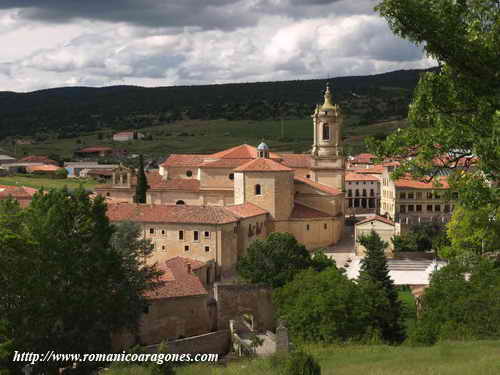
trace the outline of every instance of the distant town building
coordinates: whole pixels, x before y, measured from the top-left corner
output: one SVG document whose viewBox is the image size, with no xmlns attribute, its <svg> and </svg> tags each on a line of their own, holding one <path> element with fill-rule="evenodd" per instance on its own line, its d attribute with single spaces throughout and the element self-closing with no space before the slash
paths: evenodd
<svg viewBox="0 0 500 375">
<path fill-rule="evenodd" d="M 380 179 L 376 175 L 347 172 L 345 177 L 346 205 L 346 214 L 357 215 L 355 214 L 377 213 L 380 202 Z"/>
<path fill-rule="evenodd" d="M 14 186 L 0 185 L 0 200 L 12 198 L 18 201 L 21 207 L 26 207 L 30 204 L 34 194 L 37 192 L 37 189 L 32 188 L 23 186 Z"/>
<path fill-rule="evenodd" d="M 353 169 L 360 168 L 358 169 L 368 168 L 374 165 L 374 159 L 376 159 L 376 155 L 375 155 L 368 153 L 362 153 L 360 154 L 348 159 L 348 163 L 347 168 L 349 169 Z"/>
<path fill-rule="evenodd" d="M 124 131 L 126 132 L 121 132 L 113 134 L 113 139 L 114 141 L 123 142 L 130 141 L 136 139 L 142 139 L 145 137 L 144 134 L 136 131 Z"/>
<path fill-rule="evenodd" d="M 89 147 L 83 148 L 74 152 L 74 153 L 76 157 L 87 158 L 109 157 L 113 155 L 113 149 L 110 147 L 98 146 L 94 146 L 96 147 Z"/>
<path fill-rule="evenodd" d="M 64 167 L 68 173 L 68 178 L 82 177 L 93 176 L 107 176 L 111 179 L 112 174 L 112 170 L 119 166 L 116 164 L 100 164 L 96 161 L 89 161 L 87 162 L 65 162 Z"/>
<path fill-rule="evenodd" d="M 360 244 L 359 239 L 361 236 L 370 234 L 372 230 L 378 234 L 382 240 L 388 243 L 388 247 L 385 249 L 387 257 L 392 257 L 394 248 L 391 239 L 394 235 L 399 234 L 399 225 L 387 218 L 375 215 L 360 221 L 355 224 L 355 252 L 357 256 L 363 257 L 367 250 Z"/>
<path fill-rule="evenodd" d="M 15 162 L 16 160 L 16 159 L 8 155 L 0 155 L 0 165 L 2 164 L 6 164 Z"/>
<path fill-rule="evenodd" d="M 58 166 L 60 164 L 56 161 L 51 159 L 46 156 L 32 155 L 21 158 L 17 161 L 19 162 L 26 163 L 38 163 L 52 165 Z"/>
<path fill-rule="evenodd" d="M 52 175 L 63 168 L 60 167 L 55 165 L 49 164 L 42 164 L 44 165 L 39 165 L 27 166 L 26 169 L 27 173 L 39 174 Z"/>
</svg>

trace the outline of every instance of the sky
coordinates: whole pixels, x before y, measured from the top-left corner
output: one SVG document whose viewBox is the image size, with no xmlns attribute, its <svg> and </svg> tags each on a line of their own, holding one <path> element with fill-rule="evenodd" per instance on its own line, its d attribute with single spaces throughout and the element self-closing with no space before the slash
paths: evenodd
<svg viewBox="0 0 500 375">
<path fill-rule="evenodd" d="M 88 0 L 0 0 L 0 91 L 24 92 L 62 86 L 83 86 L 138 85 L 147 87 L 306 79 L 375 74 L 401 69 L 427 68 L 436 65 L 434 61 L 426 57 L 421 46 L 416 46 L 394 35 L 390 30 L 386 21 L 373 10 L 378 0 Z"/>
</svg>

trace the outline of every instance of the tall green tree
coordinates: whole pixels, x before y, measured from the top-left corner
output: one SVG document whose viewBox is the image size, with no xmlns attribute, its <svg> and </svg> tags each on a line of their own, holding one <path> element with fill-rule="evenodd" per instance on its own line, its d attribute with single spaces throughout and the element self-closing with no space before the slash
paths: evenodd
<svg viewBox="0 0 500 375">
<path fill-rule="evenodd" d="M 291 281 L 296 274 L 300 271 L 311 267 L 319 271 L 336 264 L 321 254 L 315 254 L 313 259 L 303 244 L 298 243 L 294 236 L 288 233 L 272 233 L 264 240 L 257 240 L 252 243 L 247 250 L 247 254 L 239 258 L 237 265 L 237 272 L 245 279 L 253 283 L 260 283 L 268 285 L 274 288 L 280 287 Z"/>
<path fill-rule="evenodd" d="M 135 203 L 146 203 L 146 193 L 149 187 L 144 169 L 144 163 L 143 156 L 141 153 L 139 156 L 139 166 L 137 175 L 137 179 L 136 190 L 134 198 Z"/>
<path fill-rule="evenodd" d="M 9 337 L 7 326 L 7 322 L 3 320 L 0 320 L 0 375 L 9 375 L 10 371 L 7 369 L 10 367 L 10 363 L 14 350 L 12 343 L 12 341 Z"/>
<path fill-rule="evenodd" d="M 392 30 L 398 35 L 423 46 L 428 55 L 436 60 L 440 67 L 437 71 L 424 74 L 415 91 L 408 115 L 409 127 L 391 135 L 383 142 L 372 140 L 368 141 L 370 148 L 380 157 L 401 157 L 416 155 L 412 160 L 405 160 L 395 173 L 394 178 L 408 172 L 417 177 L 433 177 L 439 174 L 441 169 L 460 171 L 452 174 L 450 181 L 452 189 L 458 192 L 461 205 L 467 208 L 475 209 L 489 204 L 500 207 L 500 194 L 497 182 L 500 174 L 500 4 L 497 0 L 383 0 L 376 8 L 380 14 L 386 18 Z M 470 157 L 479 157 L 471 163 Z"/>
<path fill-rule="evenodd" d="M 16 350 L 30 352 L 44 352 L 48 349 L 63 353 L 103 353 L 111 351 L 111 334 L 125 329 L 135 331 L 138 327 L 138 321 L 147 303 L 144 294 L 158 285 L 160 273 L 143 264 L 140 258 L 148 253 L 138 246 L 131 236 L 126 237 L 130 242 L 120 242 L 118 249 L 113 237 L 114 229 L 106 215 L 106 204 L 102 198 L 91 199 L 83 189 L 73 192 L 64 189 L 36 193 L 29 208 L 21 209 L 10 201 L 0 203 L 0 291 L 0 314 L 9 324 L 10 337 Z M 35 373 L 54 373 L 56 369 L 68 364 L 45 362 L 38 364 Z"/>
<path fill-rule="evenodd" d="M 391 343 L 400 342 L 404 339 L 404 327 L 402 321 L 402 305 L 393 281 L 390 277 L 387 262 L 384 251 L 387 248 L 388 244 L 382 240 L 376 232 L 372 230 L 370 234 L 366 234 L 360 237 L 359 241 L 366 249 L 366 255 L 361 261 L 361 269 L 359 279 L 359 284 L 365 293 L 366 303 L 369 308 L 370 321 L 370 325 L 374 333 L 378 333 L 383 340 Z"/>
</svg>

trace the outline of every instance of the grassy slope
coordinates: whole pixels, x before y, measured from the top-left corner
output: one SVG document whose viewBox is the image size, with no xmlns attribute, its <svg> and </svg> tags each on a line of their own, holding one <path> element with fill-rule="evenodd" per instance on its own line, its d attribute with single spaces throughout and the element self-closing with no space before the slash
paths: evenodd
<svg viewBox="0 0 500 375">
<path fill-rule="evenodd" d="M 417 348 L 405 346 L 394 347 L 386 346 L 357 346 L 353 345 L 339 346 L 312 346 L 305 348 L 318 359 L 322 369 L 322 375 L 357 375 L 361 374 L 372 375 L 495 375 L 500 373 L 500 341 L 480 341 L 478 342 L 444 342 L 431 347 L 425 347 Z M 268 359 L 257 360 L 234 363 L 225 368 L 202 365 L 185 367 L 177 369 L 177 375 L 279 375 L 278 370 L 273 365 L 273 361 Z"/>
<path fill-rule="evenodd" d="M 77 188 L 81 185 L 87 189 L 92 189 L 97 183 L 92 180 L 60 179 L 40 178 L 17 176 L 9 176 L 7 177 L 0 177 L 0 185 L 15 185 L 26 186 L 34 188 L 43 188 L 47 189 L 54 188 L 61 188 L 65 186 L 71 189 Z"/>
<path fill-rule="evenodd" d="M 208 153 L 215 152 L 244 143 L 256 145 L 264 139 L 268 143 L 272 150 L 280 151 L 304 152 L 310 149 L 312 142 L 313 130 L 311 118 L 301 120 L 285 120 L 284 125 L 284 139 L 281 138 L 281 123 L 277 121 L 237 121 L 215 120 L 208 121 L 194 120 L 179 121 L 175 123 L 141 129 L 153 135 L 153 141 L 140 140 L 131 142 L 114 142 L 110 140 L 98 140 L 96 133 L 92 133 L 78 137 L 83 144 L 76 144 L 76 138 L 53 140 L 38 144 L 17 146 L 17 157 L 34 154 L 39 155 L 46 155 L 53 153 L 69 158 L 74 150 L 81 147 L 101 145 L 119 148 L 124 148 L 133 153 L 142 153 L 156 157 L 160 157 L 175 153 Z M 363 140 L 365 136 L 383 133 L 388 134 L 398 128 L 405 126 L 405 121 L 392 121 L 365 126 L 345 126 L 343 132 L 345 137 L 344 144 L 355 152 L 363 150 Z M 13 152 L 12 146 L 4 144 L 0 146 L 7 151 Z M 179 133 L 187 133 L 191 136 L 180 136 Z"/>
</svg>

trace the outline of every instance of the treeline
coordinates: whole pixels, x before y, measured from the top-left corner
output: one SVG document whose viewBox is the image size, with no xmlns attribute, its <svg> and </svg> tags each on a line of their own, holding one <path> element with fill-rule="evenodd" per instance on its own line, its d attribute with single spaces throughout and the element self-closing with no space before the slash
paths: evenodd
<svg viewBox="0 0 500 375">
<path fill-rule="evenodd" d="M 230 84 L 147 88 L 132 86 L 117 86 L 101 88 L 75 87 L 50 89 L 27 93 L 0 92 L 0 137 L 54 134 L 61 138 L 73 137 L 85 132 L 106 128 L 117 130 L 134 129 L 163 124 L 185 118 L 198 119 L 258 120 L 288 118 L 304 118 L 310 115 L 315 105 L 322 102 L 322 94 L 327 80 L 312 80 Z M 342 105 L 344 112 L 354 116 L 354 125 L 406 117 L 409 101 L 422 70 L 408 70 L 363 77 L 345 77 L 330 79 L 335 101 Z"/>
</svg>

